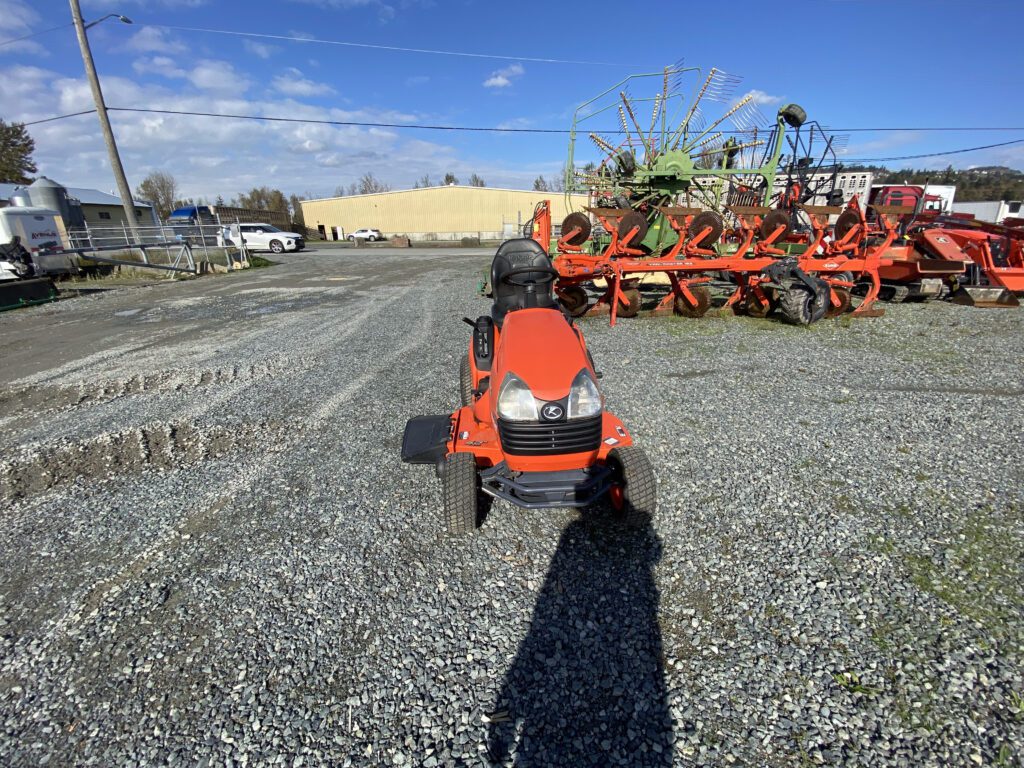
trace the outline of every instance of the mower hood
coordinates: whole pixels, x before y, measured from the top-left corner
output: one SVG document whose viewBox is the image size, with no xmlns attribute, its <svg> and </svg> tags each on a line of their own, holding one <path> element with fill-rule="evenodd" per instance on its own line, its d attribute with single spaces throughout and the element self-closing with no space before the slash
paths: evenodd
<svg viewBox="0 0 1024 768">
<path fill-rule="evenodd" d="M 560 310 L 538 308 L 513 311 L 507 315 L 502 332 L 503 341 L 497 350 L 493 378 L 494 386 L 499 388 L 508 373 L 513 373 L 526 384 L 537 399 L 543 401 L 554 401 L 566 397 L 576 375 L 584 368 L 593 372 L 581 337 Z"/>
</svg>

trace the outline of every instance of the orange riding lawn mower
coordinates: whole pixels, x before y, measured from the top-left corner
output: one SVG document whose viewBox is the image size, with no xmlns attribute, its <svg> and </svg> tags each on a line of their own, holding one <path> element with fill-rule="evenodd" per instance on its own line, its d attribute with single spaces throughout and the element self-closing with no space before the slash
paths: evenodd
<svg viewBox="0 0 1024 768">
<path fill-rule="evenodd" d="M 490 314 L 466 322 L 473 328 L 468 354 L 463 358 L 460 373 L 460 407 L 450 414 L 409 419 L 403 436 L 402 461 L 434 466 L 442 481 L 445 521 L 450 534 L 470 533 L 481 524 L 494 497 L 526 508 L 587 507 L 607 498 L 617 517 L 630 526 L 643 525 L 655 514 L 656 486 L 652 467 L 642 449 L 634 445 L 625 425 L 605 409 L 594 364 L 580 330 L 552 292 L 557 275 L 544 248 L 530 238 L 508 240 L 498 248 L 489 272 L 494 296 Z"/>
</svg>

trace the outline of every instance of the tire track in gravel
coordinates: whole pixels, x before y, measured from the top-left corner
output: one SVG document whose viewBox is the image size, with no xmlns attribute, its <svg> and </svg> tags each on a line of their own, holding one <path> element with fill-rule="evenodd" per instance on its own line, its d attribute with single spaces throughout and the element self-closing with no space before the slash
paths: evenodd
<svg viewBox="0 0 1024 768">
<path fill-rule="evenodd" d="M 190 532 L 196 528 L 212 525 L 217 515 L 227 509 L 235 499 L 264 483 L 270 475 L 281 472 L 287 461 L 267 462 L 263 455 L 244 458 L 235 462 L 236 470 L 227 481 L 205 491 L 189 507 L 196 511 L 185 514 L 177 525 L 160 535 L 115 571 L 82 587 L 83 596 L 66 612 L 49 620 L 36 642 L 49 645 L 66 636 L 73 635 L 80 624 L 108 601 L 118 598 L 124 584 L 145 570 L 172 557 L 189 538 Z M 433 310 L 428 291 L 423 293 L 420 310 L 415 316 L 427 319 L 399 347 L 324 403 L 313 415 L 312 423 L 328 421 L 338 409 L 370 385 L 377 375 L 426 342 L 430 335 Z M 277 455 L 303 450 L 319 451 L 320 433 L 315 429 L 295 429 L 275 435 Z"/>
<path fill-rule="evenodd" d="M 253 380 L 241 377 L 221 386 L 213 394 L 195 400 L 189 405 L 174 408 L 169 421 L 146 419 L 142 426 L 116 431 L 109 430 L 109 421 L 104 409 L 97 410 L 92 421 L 105 427 L 99 434 L 87 437 L 69 438 L 58 432 L 55 436 L 63 439 L 42 441 L 20 446 L 15 456 L 0 462 L 0 500 L 13 500 L 41 493 L 84 477 L 102 477 L 121 472 L 139 472 L 147 468 L 165 469 L 193 464 L 205 458 L 215 458 L 233 450 L 253 448 L 269 440 L 279 440 L 285 430 L 281 419 L 236 425 L 204 424 L 213 413 L 235 398 L 248 393 Z M 316 352 L 329 343 L 336 346 L 363 328 L 364 324 L 379 313 L 378 302 L 400 300 L 412 290 L 412 286 L 375 298 L 359 312 L 344 315 L 340 323 L 320 325 L 318 331 L 301 337 L 305 352 L 288 359 L 292 364 L 275 371 L 289 378 L 325 363 L 325 358 Z M 377 369 L 368 368 L 363 374 L 327 401 L 339 405 L 369 383 Z M 266 410 L 272 413 L 281 402 L 265 387 L 259 394 L 271 406 Z M 262 331 L 268 337 L 282 334 L 282 327 L 276 326 Z M 81 432 L 82 424 L 81 419 L 69 425 L 70 430 Z M 411 346 L 409 341 L 393 353 L 392 357 L 400 355 Z M 302 430 L 302 421 L 291 423 L 290 431 Z M 425 339 L 426 331 L 421 326 L 421 334 L 412 338 Z"/>
</svg>

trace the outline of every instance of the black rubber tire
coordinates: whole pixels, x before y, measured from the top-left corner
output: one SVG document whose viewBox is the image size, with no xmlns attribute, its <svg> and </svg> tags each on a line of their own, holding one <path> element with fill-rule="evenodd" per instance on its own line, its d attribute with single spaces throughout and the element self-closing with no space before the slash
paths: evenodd
<svg viewBox="0 0 1024 768">
<path fill-rule="evenodd" d="M 471 405 L 473 402 L 473 387 L 472 376 L 468 354 L 464 355 L 460 363 L 460 401 L 463 406 Z"/>
<path fill-rule="evenodd" d="M 796 104 L 787 104 L 781 108 L 779 113 L 787 124 L 794 128 L 799 128 L 806 122 L 807 116 L 806 112 L 803 108 Z"/>
<path fill-rule="evenodd" d="M 635 445 L 614 449 L 608 454 L 608 463 L 613 473 L 614 481 L 622 486 L 623 494 L 623 508 L 616 511 L 616 518 L 629 527 L 639 527 L 650 524 L 656 514 L 657 498 L 657 484 L 652 467 L 644 451 Z"/>
<path fill-rule="evenodd" d="M 369 242 L 375 242 L 377 239 L 375 235 L 370 235 L 368 238 Z"/>
<path fill-rule="evenodd" d="M 625 298 L 629 303 L 629 307 L 619 303 L 617 310 L 617 317 L 630 318 L 636 317 L 639 313 L 641 308 L 641 295 L 639 289 L 633 288 L 622 292 Z"/>
<path fill-rule="evenodd" d="M 560 305 L 573 317 L 579 317 L 586 313 L 589 308 L 589 296 L 583 287 L 576 285 L 570 285 L 561 290 L 559 297 Z"/>
<path fill-rule="evenodd" d="M 275 239 L 270 241 L 269 246 L 270 251 L 276 254 L 284 253 L 284 247 L 282 243 L 278 240 Z"/>
<path fill-rule="evenodd" d="M 794 325 L 808 325 L 821 319 L 825 314 L 829 306 L 829 297 L 827 284 L 819 280 L 817 289 L 813 290 L 801 282 L 794 282 L 787 288 L 779 291 L 779 302 L 778 307 L 785 321 Z"/>
<path fill-rule="evenodd" d="M 349 242 L 355 243 L 356 239 L 354 235 L 351 235 L 347 238 Z"/>
<path fill-rule="evenodd" d="M 479 510 L 479 478 L 473 454 L 460 452 L 449 455 L 446 459 L 442 478 L 444 507 L 444 517 L 447 531 L 451 535 L 464 535 L 472 533 L 476 530 Z"/>
<path fill-rule="evenodd" d="M 697 300 L 697 306 L 690 306 L 683 297 L 676 296 L 674 300 L 673 306 L 675 314 L 689 318 L 700 318 L 705 314 L 710 306 L 711 300 L 710 290 L 704 286 L 698 286 L 690 289 L 692 293 Z"/>
</svg>

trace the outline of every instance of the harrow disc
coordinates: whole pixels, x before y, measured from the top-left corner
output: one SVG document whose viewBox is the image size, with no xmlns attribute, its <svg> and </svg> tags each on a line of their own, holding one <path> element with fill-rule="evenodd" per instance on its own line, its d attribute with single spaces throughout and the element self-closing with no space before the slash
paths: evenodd
<svg viewBox="0 0 1024 768">
<path fill-rule="evenodd" d="M 589 306 L 589 297 L 585 289 L 577 285 L 571 285 L 559 290 L 558 294 L 560 303 L 572 317 L 579 317 L 586 313 Z"/>
<path fill-rule="evenodd" d="M 721 217 L 717 212 L 711 211 L 702 211 L 694 217 L 690 226 L 690 231 L 698 234 L 706 228 L 711 227 L 711 232 L 693 244 L 697 247 L 707 249 L 717 242 L 722 235 L 724 230 L 723 222 Z"/>
<path fill-rule="evenodd" d="M 746 314 L 755 318 L 765 318 L 776 306 L 778 302 L 777 293 L 772 289 L 765 289 L 766 296 L 768 301 L 764 303 L 760 300 L 756 293 L 752 291 L 746 294 L 743 304 L 743 308 Z"/>
<path fill-rule="evenodd" d="M 623 296 L 625 300 L 629 302 L 628 307 L 620 302 L 617 311 L 617 317 L 630 318 L 635 317 L 639 314 L 641 306 L 641 295 L 639 290 L 634 288 L 623 291 Z"/>
<path fill-rule="evenodd" d="M 844 210 L 838 217 L 834 227 L 834 236 L 836 240 L 840 240 L 847 235 L 852 228 L 861 222 L 859 216 L 854 210 Z"/>
<path fill-rule="evenodd" d="M 630 211 L 623 216 L 620 220 L 617 229 L 619 236 L 626 247 L 634 248 L 638 246 L 646 235 L 648 230 L 648 223 L 645 217 L 641 214 L 635 211 Z M 635 226 L 637 229 L 636 233 L 628 240 L 626 239 L 630 232 Z"/>
<path fill-rule="evenodd" d="M 776 229 L 780 226 L 784 227 L 783 233 L 773 242 L 778 242 L 784 239 L 791 231 L 791 223 L 789 214 L 781 210 L 773 210 L 766 215 L 763 220 L 759 232 L 761 240 L 767 240 Z"/>
<path fill-rule="evenodd" d="M 833 318 L 845 313 L 852 307 L 852 298 L 849 289 L 838 287 L 834 288 L 836 295 L 840 302 L 840 306 L 837 307 L 832 305 L 830 300 L 825 314 L 825 318 Z"/>
<path fill-rule="evenodd" d="M 569 239 L 564 241 L 569 245 L 574 246 L 580 246 L 589 238 L 592 229 L 590 219 L 586 214 L 579 212 L 574 212 L 567 215 L 563 221 L 561 229 L 562 233 L 568 233 L 575 229 L 581 230 Z"/>
<path fill-rule="evenodd" d="M 675 313 L 681 316 L 691 318 L 701 318 L 707 311 L 711 302 L 711 295 L 709 289 L 703 285 L 689 289 L 697 301 L 697 305 L 691 305 L 684 296 L 677 295 L 674 300 L 674 309 Z"/>
</svg>

